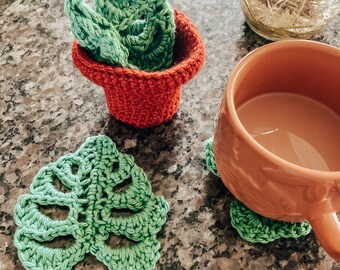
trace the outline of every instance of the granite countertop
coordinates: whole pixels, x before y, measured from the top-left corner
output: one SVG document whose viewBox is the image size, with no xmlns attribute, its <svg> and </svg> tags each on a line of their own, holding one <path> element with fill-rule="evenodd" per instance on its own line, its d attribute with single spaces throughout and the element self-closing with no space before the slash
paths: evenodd
<svg viewBox="0 0 340 270">
<path fill-rule="evenodd" d="M 206 170 L 203 152 L 203 142 L 213 135 L 220 102 L 229 73 L 233 67 L 246 53 L 268 42 L 255 34 L 245 25 L 238 1 L 211 1 L 201 0 L 191 1 L 173 0 L 172 5 L 185 12 L 197 26 L 206 45 L 206 62 L 200 73 L 184 87 L 179 111 L 171 121 L 154 128 L 139 130 L 124 125 L 109 116 L 102 89 L 88 80 L 72 65 L 71 46 L 73 39 L 63 8 L 63 1 L 51 0 L 1 0 L 0 5 L 0 109 L 1 113 L 0 126 L 0 270 L 23 269 L 12 241 L 15 228 L 12 212 L 19 195 L 27 193 L 32 179 L 39 169 L 63 155 L 74 151 L 91 135 L 106 134 L 115 141 L 119 150 L 134 156 L 137 164 L 144 169 L 156 194 L 163 195 L 171 205 L 170 217 L 158 238 L 162 244 L 161 257 L 155 269 L 224 269 L 291 269 L 340 269 L 340 264 L 335 263 L 323 250 L 313 234 L 297 239 L 278 240 L 268 245 L 252 244 L 241 239 L 231 226 L 228 211 L 232 196 L 215 176 Z M 317 39 L 340 48 L 340 17 L 337 17 Z M 74 269 L 107 269 L 92 256 L 88 256 Z"/>
</svg>

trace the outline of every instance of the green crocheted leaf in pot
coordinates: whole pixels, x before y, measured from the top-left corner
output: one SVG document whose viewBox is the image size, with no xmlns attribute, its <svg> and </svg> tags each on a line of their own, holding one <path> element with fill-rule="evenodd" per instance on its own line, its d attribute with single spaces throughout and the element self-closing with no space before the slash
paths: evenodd
<svg viewBox="0 0 340 270">
<path fill-rule="evenodd" d="M 253 243 L 268 243 L 280 238 L 297 238 L 309 234 L 311 230 L 311 227 L 309 223 L 301 223 L 283 222 L 260 216 L 246 207 L 236 199 L 231 203 L 230 208 L 231 224 L 238 232 L 241 237 L 246 240 Z M 215 161 L 213 149 L 213 138 L 209 138 L 205 143 L 204 150 L 206 161 L 206 165 L 209 171 L 211 171 L 214 175 L 219 176 Z"/>
<path fill-rule="evenodd" d="M 119 0 L 115 1 L 107 0 L 94 0 L 95 11 L 83 2 L 83 0 L 65 0 L 65 13 L 69 16 L 71 29 L 80 46 L 88 49 L 94 59 L 100 62 L 108 63 L 125 67 L 139 69 L 149 71 L 155 71 L 164 69 L 170 66 L 172 62 L 173 50 L 175 39 L 175 24 L 173 11 L 166 0 Z"/>
<path fill-rule="evenodd" d="M 76 153 L 67 155 L 40 170 L 32 183 L 29 194 L 22 195 L 17 202 L 14 215 L 17 228 L 14 239 L 18 252 L 19 257 L 26 269 L 63 270 L 71 269 L 89 252 L 94 255 L 110 269 L 118 269 L 123 270 L 138 269 L 145 270 L 152 269 L 159 257 L 160 244 L 155 237 L 165 222 L 169 207 L 164 198 L 155 196 L 151 191 L 151 187 L 143 170 L 136 165 L 131 156 L 119 153 L 114 143 L 106 136 L 90 137 Z M 67 218 L 61 220 L 55 220 L 41 212 L 41 207 L 51 207 L 54 206 L 62 207 L 68 210 Z M 125 237 L 133 241 L 133 246 L 113 248 L 107 242 L 111 234 Z M 64 248 L 53 248 L 45 243 L 66 236 L 73 239 L 72 245 Z M 57 189 L 58 185 L 65 190 Z"/>
</svg>

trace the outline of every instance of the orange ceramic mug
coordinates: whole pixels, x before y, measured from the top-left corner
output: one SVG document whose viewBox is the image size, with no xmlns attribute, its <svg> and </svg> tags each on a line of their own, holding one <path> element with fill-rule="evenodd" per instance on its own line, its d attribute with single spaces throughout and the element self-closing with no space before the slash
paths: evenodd
<svg viewBox="0 0 340 270">
<path fill-rule="evenodd" d="M 276 42 L 257 49 L 243 58 L 231 73 L 220 109 L 219 119 L 214 138 L 214 150 L 217 168 L 223 182 L 235 197 L 256 213 L 264 216 L 283 221 L 299 222 L 308 220 L 321 244 L 328 253 L 335 259 L 340 261 L 340 225 L 336 214 L 340 209 L 340 171 L 318 171 L 293 164 L 275 155 L 260 145 L 246 130 L 238 117 L 237 110 L 244 102 L 261 94 L 275 92 L 294 92 L 314 99 L 326 105 L 340 117 L 340 49 L 317 42 L 292 40 Z"/>
</svg>

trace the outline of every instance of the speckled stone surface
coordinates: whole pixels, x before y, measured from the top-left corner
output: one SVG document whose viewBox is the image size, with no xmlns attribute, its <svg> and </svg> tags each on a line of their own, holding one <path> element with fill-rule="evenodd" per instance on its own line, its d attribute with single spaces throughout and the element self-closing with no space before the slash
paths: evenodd
<svg viewBox="0 0 340 270">
<path fill-rule="evenodd" d="M 220 102 L 229 73 L 233 67 L 246 53 L 268 42 L 249 31 L 237 1 L 198 0 L 194 1 L 173 0 L 171 4 L 186 13 L 197 26 L 206 44 L 207 55 L 205 66 L 195 79 L 184 87 L 180 110 L 171 121 L 155 128 L 138 130 L 126 126 L 109 117 L 102 89 L 83 77 L 72 64 L 71 53 L 72 36 L 63 9 L 63 1 L 51 0 L 0 0 L 0 109 L 1 113 L 0 128 L 0 270 L 23 269 L 18 259 L 12 238 L 15 230 L 12 213 L 18 196 L 27 192 L 33 177 L 41 167 L 57 160 L 60 156 L 73 151 L 91 135 L 106 134 L 116 142 L 119 149 L 134 156 L 137 164 L 144 169 L 152 184 L 155 194 L 164 195 L 172 206 L 169 219 L 159 237 L 162 244 L 161 257 L 155 268 L 160 270 L 199 269 L 257 269 L 323 269 L 340 270 L 340 264 L 335 263 L 322 249 L 313 234 L 297 240 L 280 240 L 267 245 L 252 244 L 242 240 L 231 226 L 228 211 L 232 197 L 219 180 L 206 170 L 203 153 L 203 142 L 213 134 Z M 340 47 L 340 16 L 316 39 Z M 94 257 L 89 256 L 74 269 L 106 269 Z"/>
</svg>

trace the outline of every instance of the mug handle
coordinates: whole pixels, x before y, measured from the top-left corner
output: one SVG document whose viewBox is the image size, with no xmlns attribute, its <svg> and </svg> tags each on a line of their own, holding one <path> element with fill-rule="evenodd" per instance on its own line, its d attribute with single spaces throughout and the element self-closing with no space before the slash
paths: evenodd
<svg viewBox="0 0 340 270">
<path fill-rule="evenodd" d="M 340 223 L 336 213 L 329 213 L 331 214 L 326 214 L 319 217 L 309 219 L 309 221 L 313 229 L 313 230 L 321 245 L 330 256 L 334 259 L 339 262 L 340 260 Z"/>
</svg>

